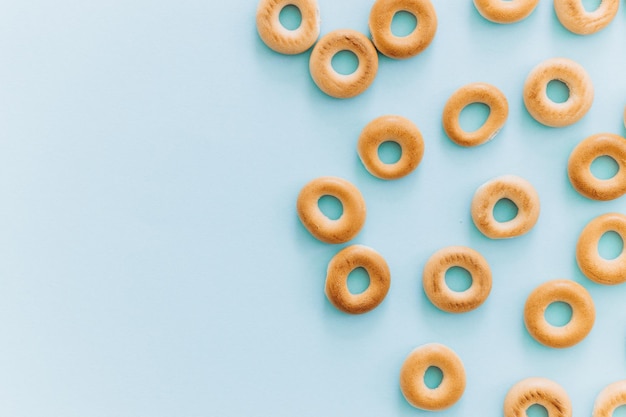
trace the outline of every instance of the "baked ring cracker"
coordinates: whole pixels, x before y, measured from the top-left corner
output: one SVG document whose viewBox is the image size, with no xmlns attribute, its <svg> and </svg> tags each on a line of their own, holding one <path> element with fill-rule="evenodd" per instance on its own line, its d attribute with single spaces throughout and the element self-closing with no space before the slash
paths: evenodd
<svg viewBox="0 0 626 417">
<path fill-rule="evenodd" d="M 423 273 L 423 287 L 426 295 L 435 306 L 444 311 L 454 313 L 464 313 L 475 309 L 484 303 L 490 293 L 492 286 L 492 276 L 490 267 L 485 258 L 478 252 L 471 248 L 463 246 L 451 246 L 439 250 L 427 260 Z M 461 267 L 468 271 L 472 279 L 471 285 L 467 290 L 460 292 L 454 291 L 447 286 L 445 279 L 446 272 L 453 267 Z"/>
<path fill-rule="evenodd" d="M 500 0 L 474 0 L 474 4 L 479 13 L 486 19 L 496 23 L 505 24 L 515 23 L 524 19 L 532 13 L 540 0 L 510 0 L 506 1 Z"/>
<path fill-rule="evenodd" d="M 570 31 L 576 34 L 583 35 L 587 35 L 595 33 L 606 27 L 614 18 L 617 13 L 619 5 L 619 0 L 602 0 L 597 9 L 589 12 L 584 7 L 582 0 L 554 0 L 554 7 L 557 17 L 563 26 Z"/>
<path fill-rule="evenodd" d="M 365 202 L 359 190 L 347 180 L 335 177 L 321 177 L 311 181 L 302 188 L 297 199 L 297 213 L 303 225 L 316 238 L 327 243 L 344 243 L 356 236 L 364 224 L 366 216 L 366 209 Z M 343 212 L 340 218 L 335 220 L 326 217 L 320 209 L 318 203 L 320 198 L 327 195 L 332 196 L 341 201 Z"/>
<path fill-rule="evenodd" d="M 451 407 L 460 399 L 464 392 L 466 384 L 466 377 L 463 363 L 456 353 L 446 346 L 438 343 L 430 343 L 418 347 L 409 354 L 402 365 L 400 373 L 400 387 L 403 395 L 408 402 L 415 407 L 425 410 L 436 411 Z M 429 388 L 424 381 L 426 371 L 432 366 L 439 368 L 443 375 L 440 385 L 433 389 Z"/>
<path fill-rule="evenodd" d="M 529 74 L 524 84 L 523 97 L 526 108 L 533 118 L 544 125 L 552 127 L 564 127 L 577 122 L 586 114 L 591 107 L 594 97 L 594 88 L 590 77 L 581 65 L 567 58 L 553 58 L 545 61 L 536 66 Z M 569 97 L 565 102 L 557 103 L 551 100 L 547 94 L 548 82 L 555 80 L 563 82 L 569 88 Z"/>
<path fill-rule="evenodd" d="M 616 285 L 626 282 L 626 244 L 620 255 L 613 259 L 609 260 L 601 257 L 598 251 L 598 245 L 601 238 L 606 232 L 612 231 L 618 234 L 621 238 L 623 242 L 626 242 L 626 215 L 619 213 L 608 213 L 599 216 L 590 221 L 584 228 L 579 237 L 576 248 L 576 260 L 583 274 L 596 283 L 607 285 Z"/>
<path fill-rule="evenodd" d="M 325 287 L 325 293 L 328 299 L 337 309 L 350 314 L 360 314 L 368 312 L 377 307 L 384 299 L 390 287 L 390 271 L 385 259 L 377 252 L 370 248 L 362 245 L 352 245 L 341 250 L 333 257 L 328 266 Z M 365 291 L 359 294 L 352 294 L 349 290 L 347 284 L 348 275 L 354 270 L 360 267 L 364 268 L 367 272 L 370 279 L 369 285 Z"/>
<path fill-rule="evenodd" d="M 626 404 L 626 380 L 621 380 L 610 384 L 601 391 L 596 398 L 592 414 L 592 417 L 612 417 L 615 409 Z"/>
<path fill-rule="evenodd" d="M 593 301 L 587 290 L 582 285 L 570 280 L 558 279 L 544 283 L 533 290 L 527 299 L 524 311 L 524 320 L 526 328 L 533 338 L 545 346 L 556 348 L 564 348 L 572 346 L 583 340 L 591 330 L 595 321 L 595 309 Z M 565 302 L 572 308 L 572 315 L 570 321 L 563 326 L 553 326 L 545 319 L 545 312 L 549 305 L 555 302 Z"/>
<path fill-rule="evenodd" d="M 568 176 L 573 187 L 581 194 L 590 199 L 604 201 L 612 200 L 626 194 L 626 139 L 612 133 L 599 133 L 585 139 L 576 146 L 570 155 L 568 162 Z M 595 159 L 601 156 L 610 156 L 618 165 L 618 171 L 611 179 L 597 179 L 591 172 L 591 165 Z"/>
<path fill-rule="evenodd" d="M 374 81 L 378 68 L 378 55 L 376 49 L 370 40 L 363 34 L 354 30 L 343 29 L 331 32 L 323 36 L 317 43 L 313 49 L 310 57 L 309 66 L 311 76 L 316 85 L 325 93 L 336 98 L 351 98 L 364 92 Z M 332 66 L 332 58 L 338 53 L 345 50 L 353 52 L 358 57 L 358 67 L 353 73 L 346 75 L 336 72 Z"/>
<path fill-rule="evenodd" d="M 442 117 L 442 121 L 444 130 L 450 139 L 458 145 L 468 147 L 477 146 L 493 139 L 504 125 L 508 116 L 508 103 L 506 98 L 502 92 L 494 86 L 486 83 L 472 83 L 462 87 L 454 92 L 445 104 Z M 460 125 L 459 118 L 462 111 L 465 107 L 474 103 L 481 103 L 487 105 L 490 111 L 487 120 L 476 130 L 472 132 L 468 132 L 462 129 Z"/>
<path fill-rule="evenodd" d="M 273 50 L 283 54 L 299 54 L 309 49 L 316 41 L 319 36 L 320 30 L 320 18 L 317 0 L 260 0 L 257 9 L 256 20 L 257 30 L 259 35 L 265 44 Z M 281 23 L 279 18 L 281 10 L 290 5 L 293 5 L 299 9 L 301 16 L 301 24 L 297 29 L 293 30 L 286 29 Z"/>
<path fill-rule="evenodd" d="M 419 54 L 429 46 L 434 38 L 438 24 L 436 12 L 430 0 L 376 0 L 371 10 L 369 18 L 369 26 L 373 42 L 377 49 L 383 54 L 390 58 L 405 59 Z M 411 13 L 417 19 L 417 24 L 414 30 L 409 35 L 400 37 L 393 34 L 391 28 L 393 17 L 400 11 Z"/>
<path fill-rule="evenodd" d="M 367 171 L 378 178 L 389 180 L 401 178 L 411 173 L 421 162 L 424 152 L 424 141 L 420 130 L 409 120 L 403 117 L 394 115 L 385 115 L 377 118 L 368 123 L 361 133 L 357 145 L 358 154 Z M 399 160 L 390 164 L 385 163 L 379 158 L 378 151 L 381 144 L 388 141 L 393 141 L 401 147 L 401 156 Z"/>
<path fill-rule="evenodd" d="M 535 404 L 543 406 L 546 410 L 549 417 L 572 417 L 572 406 L 571 401 L 567 393 L 560 385 L 553 381 L 546 378 L 536 377 L 531 377 L 520 381 L 512 386 L 506 395 L 504 403 L 504 417 L 527 417 L 526 410 L 531 406 Z"/>
<path fill-rule="evenodd" d="M 538 220 L 540 209 L 539 197 L 533 186 L 526 180 L 520 177 L 512 175 L 505 175 L 493 179 L 480 186 L 475 193 L 471 205 L 471 213 L 473 221 L 477 228 L 486 236 L 493 239 L 511 238 L 525 234 L 532 229 Z M 495 218 L 493 212 L 495 205 L 502 199 L 509 199 L 517 206 L 518 212 L 514 219 L 504 222 L 498 222 Z"/>
</svg>

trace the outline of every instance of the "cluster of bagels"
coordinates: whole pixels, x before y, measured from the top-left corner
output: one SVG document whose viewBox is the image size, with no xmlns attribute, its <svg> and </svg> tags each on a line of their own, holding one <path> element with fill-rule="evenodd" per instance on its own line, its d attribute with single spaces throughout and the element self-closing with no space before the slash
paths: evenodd
<svg viewBox="0 0 626 417">
<path fill-rule="evenodd" d="M 432 42 L 437 26 L 437 16 L 430 0 L 375 0 L 369 19 L 371 39 L 356 31 L 343 29 L 331 32 L 319 39 L 319 11 L 315 0 L 260 0 L 257 12 L 257 26 L 260 37 L 272 50 L 287 54 L 302 53 L 313 46 L 309 66 L 313 80 L 324 93 L 337 98 L 353 97 L 365 91 L 374 79 L 378 68 L 377 51 L 391 58 L 404 59 L 419 54 Z M 581 342 L 591 331 L 595 321 L 595 308 L 590 293 L 581 285 L 568 279 L 555 279 L 538 286 L 528 295 L 524 309 L 524 323 L 529 334 L 541 344 L 554 348 L 567 348 Z M 566 58 L 552 58 L 541 63 L 531 70 L 524 84 L 523 100 L 529 114 L 540 123 L 552 127 L 568 126 L 580 120 L 591 107 L 595 95 L 591 78 L 580 64 Z M 432 304 L 443 311 L 460 314 L 474 310 L 485 302 L 491 292 L 492 276 L 488 261 L 476 250 L 461 245 L 439 249 L 427 260 L 422 275 L 424 293 Z M 364 226 L 367 212 L 364 197 L 356 186 L 341 177 L 318 177 L 303 186 L 297 198 L 297 214 L 304 227 L 317 239 L 328 244 L 342 244 L 351 241 Z M 360 314 L 371 311 L 383 302 L 391 285 L 390 268 L 381 254 L 364 245 L 350 245 L 339 251 L 328 264 L 325 293 L 330 303 L 345 313 Z M 492 239 L 514 238 L 527 233 L 535 226 L 540 214 L 539 197 L 531 183 L 516 175 L 501 175 L 486 182 L 475 190 L 469 209 L 474 224 L 481 233 Z M 417 408 L 434 411 L 448 408 L 460 399 L 465 389 L 466 377 L 463 363 L 456 353 L 446 346 L 435 342 L 416 347 L 406 358 L 400 372 L 400 388 L 407 401 Z M 425 147 L 421 132 L 413 122 L 399 115 L 386 115 L 374 119 L 363 128 L 357 142 L 356 151 L 366 170 L 378 179 L 393 180 L 407 176 L 418 167 L 424 155 Z M 626 139 L 615 134 L 599 133 L 584 139 L 572 151 L 566 168 L 573 189 L 588 199 L 603 201 L 616 199 L 626 194 Z M 442 111 L 442 127 L 451 141 L 462 147 L 479 146 L 494 138 L 508 119 L 508 103 L 504 94 L 495 86 L 480 81 L 460 87 L 450 96 Z M 612 211 L 594 218 L 582 229 L 576 248 L 576 259 L 582 273 L 597 284 L 614 285 L 626 282 L 626 250 L 610 261 L 598 254 L 598 243 L 606 232 L 615 232 L 626 242 L 626 215 Z M 572 417 L 571 402 L 565 390 L 555 382 L 546 378 L 533 377 L 517 382 L 504 398 L 504 417 L 523 417 L 530 406 L 538 404 L 545 408 L 549 417 Z M 580 0 L 553 0 L 558 20 L 571 32 L 582 35 L 594 33 L 608 25 L 617 12 L 619 0 L 603 0 L 594 12 L 586 12 Z M 525 19 L 535 8 L 539 0 L 474 0 L 475 7 L 484 18 L 497 23 L 512 23 Z M 626 404 L 626 383 L 625 379 L 608 385 L 597 397 L 592 417 L 609 417 L 616 408 Z M 473 103 L 484 103 L 490 110 L 487 120 L 474 132 L 465 132 L 459 121 L 461 110 Z M 344 49 L 354 52 L 359 60 L 357 71 L 348 75 L 337 74 L 331 63 L 333 56 Z M 413 32 L 405 37 L 397 37 L 390 31 L 393 18 L 400 10 L 413 14 L 419 22 Z M 551 325 L 545 317 L 546 308 L 556 302 L 568 303 L 572 311 L 571 320 L 563 326 Z M 591 172 L 591 162 L 602 156 L 609 156 L 618 163 L 618 172 L 611 179 L 598 179 Z M 457 266 L 468 271 L 472 279 L 470 287 L 463 291 L 453 291 L 446 282 L 446 271 Z M 367 270 L 370 282 L 365 291 L 355 295 L 347 288 L 348 275 L 358 267 Z M 279 12 L 290 4 L 300 9 L 302 20 L 299 29 L 287 30 L 280 23 Z M 325 196 L 336 197 L 344 209 L 339 219 L 330 219 L 319 208 L 319 199 Z M 569 96 L 564 103 L 556 103 L 547 96 L 547 85 L 554 80 L 562 81 L 569 88 Z M 401 148 L 400 160 L 385 164 L 377 153 L 380 145 L 388 141 L 396 142 Z M 505 198 L 513 202 L 519 211 L 512 220 L 498 221 L 494 216 L 494 207 Z M 436 388 L 426 386 L 424 377 L 430 367 L 438 367 L 444 376 Z"/>
<path fill-rule="evenodd" d="M 267 46 L 277 52 L 285 54 L 300 54 L 314 46 L 310 57 L 309 68 L 312 79 L 323 92 L 335 98 L 351 98 L 364 92 L 373 82 L 378 71 L 378 52 L 390 58 L 404 59 L 416 56 L 428 47 L 434 38 L 437 27 L 437 15 L 430 0 L 376 0 L 370 12 L 369 26 L 372 37 L 371 41 L 365 34 L 351 29 L 341 29 L 332 31 L 319 38 L 320 30 L 320 19 L 317 0 L 261 0 L 258 5 L 256 21 L 258 33 Z M 420 22 L 409 35 L 402 37 L 395 36 L 391 30 L 391 23 L 396 13 L 402 11 L 410 13 Z M 338 73 L 332 66 L 332 58 L 340 51 L 349 51 L 355 54 L 358 60 L 357 71 L 346 75 Z M 283 27 L 279 18 L 281 9 L 289 5 L 297 6 L 301 14 L 301 24 L 296 30 L 289 30 Z"/>
<path fill-rule="evenodd" d="M 373 82 L 378 70 L 378 52 L 392 59 L 405 59 L 418 55 L 431 44 L 437 29 L 437 14 L 430 0 L 375 0 L 370 12 L 369 23 L 371 39 L 362 33 L 351 29 L 340 29 L 329 32 L 320 38 L 320 15 L 317 0 L 259 0 L 256 17 L 257 32 L 266 45 L 276 52 L 291 55 L 303 53 L 313 47 L 309 63 L 309 68 L 313 81 L 325 93 L 336 98 L 351 98 L 364 92 Z M 554 0 L 554 6 L 558 19 L 571 32 L 582 35 L 592 34 L 606 27 L 615 18 L 620 0 L 603 0 L 598 8 L 592 12 L 585 11 L 581 0 Z M 493 22 L 505 24 L 518 22 L 530 15 L 540 0 L 474 0 L 475 7 L 483 17 Z M 391 28 L 392 19 L 399 12 L 407 12 L 413 15 L 419 23 L 408 36 L 395 36 Z M 356 71 L 346 75 L 338 73 L 332 66 L 332 58 L 340 51 L 349 51 L 355 54 L 359 62 Z M 290 31 L 280 23 L 280 12 L 287 6 L 296 6 L 300 12 L 301 22 L 298 28 Z"/>
</svg>

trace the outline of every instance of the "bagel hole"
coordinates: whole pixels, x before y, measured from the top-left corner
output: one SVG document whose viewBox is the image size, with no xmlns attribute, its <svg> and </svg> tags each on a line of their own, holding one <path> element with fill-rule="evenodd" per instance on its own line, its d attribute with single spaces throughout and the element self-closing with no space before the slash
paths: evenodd
<svg viewBox="0 0 626 417">
<path fill-rule="evenodd" d="M 426 371 L 424 375 L 424 382 L 426 386 L 430 389 L 435 389 L 439 387 L 443 379 L 443 373 L 440 368 L 434 366 L 430 366 Z"/>
<path fill-rule="evenodd" d="M 572 310 L 571 306 L 567 303 L 559 301 L 556 301 L 548 305 L 545 312 L 545 319 L 550 325 L 558 327 L 562 327 L 569 323 L 572 317 Z"/>
<path fill-rule="evenodd" d="M 619 169 L 619 165 L 615 159 L 607 155 L 603 155 L 596 158 L 592 161 L 590 168 L 592 175 L 598 179 L 603 180 L 607 180 L 612 178 L 618 173 Z"/>
<path fill-rule="evenodd" d="M 347 50 L 343 50 L 338 52 L 332 57 L 331 64 L 333 68 L 338 74 L 345 75 L 349 75 L 353 73 L 357 70 L 359 63 L 358 57 L 351 51 Z"/>
<path fill-rule="evenodd" d="M 601 257 L 606 260 L 612 260 L 617 258 L 623 251 L 624 247 L 624 243 L 622 237 L 617 233 L 613 231 L 606 231 L 601 237 L 598 244 L 598 252 Z"/>
<path fill-rule="evenodd" d="M 503 198 L 498 201 L 494 206 L 493 215 L 497 222 L 504 223 L 513 220 L 517 216 L 518 212 L 518 207 L 514 202 L 507 198 Z"/>
<path fill-rule="evenodd" d="M 287 5 L 280 11 L 279 16 L 279 20 L 281 24 L 285 29 L 293 31 L 299 28 L 301 24 L 302 20 L 302 15 L 300 10 L 297 6 L 293 5 Z"/>
<path fill-rule="evenodd" d="M 590 12 L 596 11 L 600 6 L 603 0 L 582 0 L 582 4 L 585 11 Z"/>
<path fill-rule="evenodd" d="M 417 20 L 416 16 L 409 12 L 405 11 L 399 11 L 392 17 L 391 27 L 391 31 L 394 36 L 399 37 L 405 37 L 409 35 L 414 31 L 417 26 Z"/>
<path fill-rule="evenodd" d="M 445 274 L 445 280 L 446 284 L 452 291 L 457 292 L 463 292 L 467 290 L 471 287 L 473 281 L 470 273 L 464 268 L 455 266 L 448 269 Z"/>
<path fill-rule="evenodd" d="M 388 140 L 380 144 L 378 148 L 378 156 L 381 161 L 386 164 L 392 164 L 397 163 L 400 159 L 402 155 L 402 149 L 400 145 L 396 142 L 392 140 Z"/>
<path fill-rule="evenodd" d="M 339 199 L 333 196 L 327 195 L 323 195 L 318 201 L 318 205 L 321 212 L 327 217 L 332 220 L 338 220 L 342 216 L 343 212 L 343 206 Z"/>
<path fill-rule="evenodd" d="M 568 100 L 570 95 L 570 91 L 567 85 L 563 82 L 559 80 L 551 80 L 547 85 L 546 89 L 546 93 L 548 97 L 552 102 L 557 103 L 563 103 Z"/>
<path fill-rule="evenodd" d="M 548 413 L 547 409 L 543 406 L 539 404 L 534 404 L 529 407 L 528 407 L 526 411 L 526 415 L 529 417 L 548 417 Z"/>
<path fill-rule="evenodd" d="M 347 278 L 347 285 L 348 289 L 351 294 L 356 295 L 363 293 L 369 287 L 370 283 L 370 279 L 369 275 L 365 269 L 361 267 L 359 267 L 350 272 Z"/>
<path fill-rule="evenodd" d="M 612 415 L 612 417 L 626 417 L 626 405 L 621 405 L 615 409 Z"/>
<path fill-rule="evenodd" d="M 462 129 L 466 132 L 474 132 L 484 125 L 490 114 L 490 107 L 483 103 L 471 103 L 463 108 L 459 116 L 459 123 Z"/>
</svg>

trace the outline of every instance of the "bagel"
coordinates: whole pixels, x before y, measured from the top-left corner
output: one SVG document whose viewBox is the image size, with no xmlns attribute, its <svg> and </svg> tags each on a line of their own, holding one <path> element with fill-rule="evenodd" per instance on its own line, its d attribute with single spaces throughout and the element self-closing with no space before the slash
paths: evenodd
<svg viewBox="0 0 626 417">
<path fill-rule="evenodd" d="M 544 125 L 552 127 L 563 127 L 576 123 L 586 114 L 591 107 L 594 97 L 594 91 L 591 79 L 583 67 L 579 64 L 567 58 L 552 58 L 537 65 L 529 74 L 524 84 L 523 97 L 526 108 L 533 118 Z M 563 82 L 569 88 L 569 97 L 564 103 L 555 103 L 547 96 L 547 86 L 549 82 L 555 80 Z"/>
<path fill-rule="evenodd" d="M 319 10 L 317 0 L 260 0 L 257 7 L 256 22 L 258 34 L 265 44 L 274 51 L 284 54 L 299 54 L 306 51 L 315 43 L 319 36 L 320 32 L 320 21 Z M 301 15 L 301 24 L 296 30 L 288 30 L 281 24 L 279 16 L 282 9 L 290 5 L 297 7 Z"/>
<path fill-rule="evenodd" d="M 327 243 L 344 243 L 356 236 L 364 224 L 366 216 L 366 209 L 365 202 L 359 190 L 347 180 L 335 177 L 320 177 L 306 184 L 301 190 L 297 199 L 297 213 L 303 225 L 316 238 Z M 339 219 L 333 220 L 325 216 L 321 211 L 318 204 L 319 199 L 326 195 L 333 196 L 339 200 L 343 208 L 343 213 Z"/>
</svg>

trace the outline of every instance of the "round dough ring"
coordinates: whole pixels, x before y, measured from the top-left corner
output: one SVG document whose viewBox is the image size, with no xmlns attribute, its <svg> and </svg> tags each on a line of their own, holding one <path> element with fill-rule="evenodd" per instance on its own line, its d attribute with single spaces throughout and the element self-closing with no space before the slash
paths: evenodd
<svg viewBox="0 0 626 417">
<path fill-rule="evenodd" d="M 471 205 L 471 213 L 473 221 L 477 228 L 486 236 L 493 239 L 509 238 L 523 235 L 532 229 L 538 220 L 540 209 L 539 196 L 531 184 L 523 178 L 512 175 L 506 175 L 492 179 L 480 186 L 475 193 Z M 493 215 L 493 210 L 497 202 L 503 199 L 509 199 L 517 206 L 518 210 L 517 216 L 508 222 L 498 222 Z"/>
<path fill-rule="evenodd" d="M 577 63 L 567 58 L 552 58 L 537 65 L 529 74 L 525 82 L 523 93 L 524 102 L 528 111 L 533 118 L 544 125 L 552 127 L 562 127 L 570 125 L 580 120 L 590 109 L 594 98 L 594 91 L 591 79 L 583 67 Z M 569 88 L 569 97 L 564 103 L 555 103 L 547 96 L 547 86 L 549 82 L 555 80 L 563 82 Z"/>
<path fill-rule="evenodd" d="M 434 38 L 438 25 L 436 12 L 430 0 L 376 0 L 371 10 L 369 18 L 369 26 L 373 42 L 377 49 L 383 54 L 390 58 L 403 59 L 415 56 L 427 48 Z M 396 13 L 401 11 L 405 11 L 415 16 L 418 22 L 417 26 L 409 35 L 402 37 L 395 36 L 391 29 L 392 20 Z"/>
<path fill-rule="evenodd" d="M 364 224 L 366 216 L 366 209 L 365 202 L 359 190 L 352 184 L 346 180 L 335 177 L 320 177 L 306 184 L 300 192 L 297 201 L 297 212 L 302 223 L 313 236 L 326 243 L 344 243 L 356 236 Z M 325 216 L 321 211 L 318 204 L 319 199 L 326 195 L 333 196 L 339 200 L 343 207 L 343 213 L 339 219 L 333 220 Z"/>
<path fill-rule="evenodd" d="M 548 417 L 572 417 L 572 406 L 571 401 L 567 393 L 560 385 L 553 381 L 545 378 L 535 377 L 531 377 L 520 381 L 511 387 L 506 395 L 504 403 L 504 417 L 527 417 L 526 410 L 535 403 L 545 407 L 548 413 Z"/>
<path fill-rule="evenodd" d="M 472 83 L 462 87 L 454 92 L 448 100 L 444 107 L 442 119 L 444 131 L 452 141 L 461 146 L 470 147 L 482 144 L 493 139 L 504 125 L 508 116 L 508 103 L 506 98 L 502 92 L 494 86 L 486 83 Z M 459 117 L 463 109 L 468 105 L 474 103 L 481 103 L 487 105 L 490 110 L 489 116 L 482 126 L 473 132 L 466 132 L 460 127 Z"/>
<path fill-rule="evenodd" d="M 389 180 L 401 178 L 411 173 L 421 162 L 424 152 L 424 143 L 422 135 L 418 128 L 409 120 L 400 116 L 388 115 L 376 118 L 366 125 L 362 131 L 357 144 L 357 152 L 367 171 L 379 178 Z M 378 155 L 378 146 L 387 141 L 396 142 L 401 148 L 401 157 L 396 163 L 388 164 L 381 161 Z"/>
<path fill-rule="evenodd" d="M 486 19 L 495 23 L 506 24 L 514 23 L 522 20 L 529 16 L 534 10 L 540 0 L 512 0 L 508 1 L 496 0 L 474 0 L 474 4 L 479 13 Z"/>
<path fill-rule="evenodd" d="M 626 215 L 619 213 L 608 213 L 599 216 L 590 221 L 585 227 L 581 233 L 578 240 L 576 250 L 576 257 L 579 267 L 585 276 L 597 283 L 607 285 L 616 285 L 626 282 L 626 249 L 623 249 L 621 254 L 617 258 L 610 260 L 605 259 L 601 257 L 598 251 L 598 244 L 602 236 L 609 231 L 615 231 L 625 243 L 626 241 Z"/>
<path fill-rule="evenodd" d="M 390 285 L 390 272 L 386 261 L 379 253 L 368 247 L 361 245 L 352 245 L 341 250 L 333 257 L 328 266 L 325 287 L 325 293 L 329 301 L 338 309 L 346 313 L 355 314 L 367 313 L 377 307 L 384 299 L 388 292 Z M 369 275 L 370 283 L 367 289 L 359 294 L 352 294 L 349 290 L 347 284 L 348 275 L 355 269 L 360 267 L 364 268 Z"/>
<path fill-rule="evenodd" d="M 612 200 L 626 194 L 626 139 L 612 133 L 601 133 L 586 138 L 576 146 L 569 157 L 568 166 L 568 175 L 573 187 L 581 194 L 590 199 L 604 201 Z M 592 162 L 600 156 L 609 156 L 617 162 L 619 169 L 615 176 L 606 180 L 595 178 L 590 169 Z"/>
<path fill-rule="evenodd" d="M 612 417 L 615 409 L 626 404 L 626 380 L 621 380 L 608 385 L 600 392 L 596 398 L 592 414 L 592 417 Z"/>
<path fill-rule="evenodd" d="M 266 45 L 275 51 L 284 54 L 298 54 L 306 51 L 314 44 L 319 36 L 320 30 L 320 21 L 319 10 L 317 0 L 260 0 L 258 5 L 256 17 L 256 22 L 258 34 Z M 290 4 L 298 8 L 301 14 L 301 24 L 296 30 L 287 30 L 280 22 L 279 16 L 282 9 Z"/>
<path fill-rule="evenodd" d="M 618 12 L 619 4 L 619 0 L 602 0 L 599 6 L 596 10 L 589 12 L 584 8 L 582 0 L 554 0 L 554 6 L 557 17 L 563 26 L 570 31 L 579 35 L 586 35 L 595 33 L 606 27 L 614 18 Z"/>
<path fill-rule="evenodd" d="M 403 395 L 408 402 L 415 407 L 425 410 L 436 411 L 448 408 L 455 404 L 463 395 L 466 384 L 466 377 L 463 363 L 456 353 L 444 345 L 436 343 L 430 343 L 416 348 L 408 355 L 403 364 L 400 373 L 400 387 Z M 431 389 L 424 383 L 424 377 L 427 369 L 432 366 L 438 367 L 442 371 L 443 379 L 438 387 Z"/>
<path fill-rule="evenodd" d="M 323 36 L 314 47 L 310 57 L 309 67 L 312 78 L 316 85 L 325 93 L 336 98 L 350 98 L 358 95 L 365 91 L 374 81 L 378 68 L 378 57 L 376 49 L 370 40 L 363 34 L 354 30 L 343 29 L 331 32 Z M 339 52 L 345 50 L 353 52 L 358 58 L 358 67 L 354 73 L 346 75 L 340 74 L 332 68 L 332 58 Z"/>
<path fill-rule="evenodd" d="M 431 256 L 424 267 L 423 276 L 423 288 L 430 301 L 441 310 L 452 313 L 464 313 L 475 309 L 482 305 L 490 293 L 492 285 L 492 275 L 489 265 L 484 257 L 478 252 L 468 247 L 460 246 L 450 246 L 440 250 Z M 457 292 L 450 289 L 445 280 L 446 271 L 453 267 L 461 267 L 467 270 L 472 278 L 472 284 L 468 289 L 462 292 Z"/>
<path fill-rule="evenodd" d="M 546 346 L 556 348 L 564 348 L 572 346 L 583 340 L 591 330 L 595 321 L 595 309 L 593 301 L 587 290 L 579 284 L 573 281 L 562 279 L 558 279 L 544 283 L 533 290 L 527 299 L 524 311 L 524 321 L 528 331 L 534 339 Z M 548 306 L 554 302 L 564 302 L 571 306 L 572 312 L 571 320 L 565 325 L 560 327 L 551 325 L 545 318 L 545 312 Z"/>
</svg>

